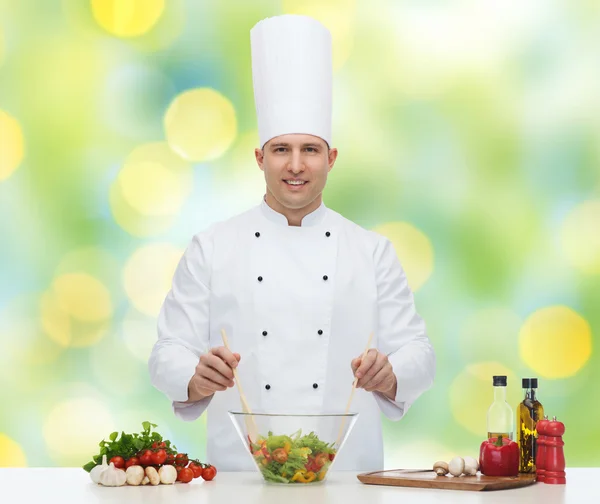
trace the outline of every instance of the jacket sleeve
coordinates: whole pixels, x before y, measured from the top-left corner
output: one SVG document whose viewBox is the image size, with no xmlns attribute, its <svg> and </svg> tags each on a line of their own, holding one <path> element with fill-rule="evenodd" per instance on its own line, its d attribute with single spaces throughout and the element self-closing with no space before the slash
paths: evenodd
<svg viewBox="0 0 600 504">
<path fill-rule="evenodd" d="M 434 350 L 426 332 L 425 323 L 416 310 L 412 292 L 408 284 L 405 273 L 399 261 L 392 243 L 388 239 L 381 237 L 375 253 L 375 265 L 378 294 L 378 315 L 379 321 L 378 350 L 387 355 L 397 379 L 397 391 L 395 400 L 391 400 L 382 394 L 375 392 L 374 397 L 382 412 L 389 419 L 395 421 L 400 420 L 417 398 L 432 386 L 435 377 L 436 359 Z"/>
<path fill-rule="evenodd" d="M 162 305 L 157 324 L 158 338 L 151 352 L 148 365 L 152 385 L 167 396 L 171 400 L 175 415 L 186 421 L 196 420 L 209 405 L 212 396 L 195 403 L 185 403 L 188 399 L 188 384 L 194 374 L 201 355 L 209 350 L 209 323 L 210 277 L 212 250 L 212 237 L 208 232 L 194 237 L 181 259 L 174 274 L 171 288 Z"/>
</svg>

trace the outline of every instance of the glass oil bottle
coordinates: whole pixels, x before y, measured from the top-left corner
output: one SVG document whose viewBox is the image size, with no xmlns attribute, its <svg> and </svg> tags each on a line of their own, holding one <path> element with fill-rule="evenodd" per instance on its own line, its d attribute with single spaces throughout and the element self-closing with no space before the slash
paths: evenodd
<svg viewBox="0 0 600 504">
<path fill-rule="evenodd" d="M 544 417 L 543 407 L 536 397 L 536 391 L 538 386 L 538 382 L 537 378 L 525 378 L 521 380 L 524 391 L 524 400 L 519 404 L 517 412 L 517 439 L 519 446 L 520 457 L 519 472 L 524 473 L 532 473 L 536 472 L 535 464 L 537 449 L 537 422 Z"/>
<path fill-rule="evenodd" d="M 487 423 L 488 439 L 501 435 L 505 438 L 512 440 L 514 431 L 514 416 L 512 409 L 506 400 L 506 396 L 507 376 L 493 376 L 494 400 L 490 406 L 487 413 Z"/>
</svg>

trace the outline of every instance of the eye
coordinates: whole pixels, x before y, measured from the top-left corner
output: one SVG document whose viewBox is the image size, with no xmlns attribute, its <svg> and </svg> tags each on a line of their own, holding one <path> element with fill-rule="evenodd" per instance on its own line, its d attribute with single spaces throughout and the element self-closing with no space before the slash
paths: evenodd
<svg viewBox="0 0 600 504">
<path fill-rule="evenodd" d="M 285 148 L 283 147 L 279 147 L 275 149 L 275 152 L 280 152 L 285 151 Z"/>
<path fill-rule="evenodd" d="M 307 150 L 310 152 L 317 152 L 317 150 L 313 147 L 307 147 Z"/>
</svg>

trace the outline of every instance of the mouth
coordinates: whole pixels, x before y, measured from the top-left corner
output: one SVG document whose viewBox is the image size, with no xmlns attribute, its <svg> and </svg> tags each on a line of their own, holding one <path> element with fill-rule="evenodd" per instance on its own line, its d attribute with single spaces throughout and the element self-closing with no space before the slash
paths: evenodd
<svg viewBox="0 0 600 504">
<path fill-rule="evenodd" d="M 283 182 L 290 188 L 299 189 L 307 185 L 308 181 L 303 180 L 299 179 L 284 179 Z"/>
</svg>

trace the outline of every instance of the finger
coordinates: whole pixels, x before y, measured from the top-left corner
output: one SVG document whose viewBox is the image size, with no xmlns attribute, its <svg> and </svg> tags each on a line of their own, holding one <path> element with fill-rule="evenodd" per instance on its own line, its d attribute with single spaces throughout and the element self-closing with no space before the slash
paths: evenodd
<svg viewBox="0 0 600 504">
<path fill-rule="evenodd" d="M 219 357 L 232 368 L 238 366 L 238 360 L 231 351 L 224 347 L 219 347 L 211 349 L 211 353 Z"/>
<path fill-rule="evenodd" d="M 363 388 L 386 366 L 387 362 L 387 357 L 383 354 L 379 353 L 376 358 L 375 362 L 373 364 L 359 381 L 356 385 Z"/>
<path fill-rule="evenodd" d="M 226 387 L 232 387 L 234 384 L 233 380 L 224 376 L 216 371 L 212 367 L 203 366 L 200 371 L 200 376 L 213 382 L 222 385 Z"/>
<path fill-rule="evenodd" d="M 360 380 L 365 374 L 375 362 L 378 354 L 377 350 L 371 349 L 362 361 L 355 374 Z"/>
<path fill-rule="evenodd" d="M 365 390 L 370 392 L 376 390 L 390 378 L 393 372 L 391 366 L 383 366 L 380 371 L 371 378 L 363 387 Z"/>
<path fill-rule="evenodd" d="M 231 367 L 222 360 L 220 356 L 214 355 L 209 353 L 201 357 L 201 363 L 207 366 L 212 368 L 228 379 L 232 379 L 234 375 Z"/>
<path fill-rule="evenodd" d="M 197 384 L 198 390 L 205 395 L 209 395 L 217 391 L 223 391 L 227 389 L 227 387 L 218 383 L 216 383 L 206 378 L 202 377 L 198 377 Z"/>
<path fill-rule="evenodd" d="M 361 358 L 356 358 L 351 361 L 351 368 L 354 375 L 356 371 L 357 370 L 361 363 Z"/>
<path fill-rule="evenodd" d="M 233 354 L 235 358 L 236 358 L 238 362 L 241 360 L 241 355 L 239 353 L 235 353 Z"/>
</svg>

